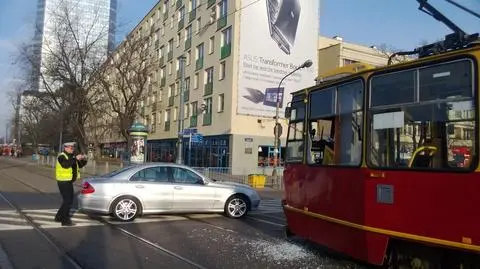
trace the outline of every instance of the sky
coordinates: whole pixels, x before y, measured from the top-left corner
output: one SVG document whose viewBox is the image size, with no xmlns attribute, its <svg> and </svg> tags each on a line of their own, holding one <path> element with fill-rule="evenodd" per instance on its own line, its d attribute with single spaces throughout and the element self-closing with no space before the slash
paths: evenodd
<svg viewBox="0 0 480 269">
<path fill-rule="evenodd" d="M 347 42 L 356 43 L 369 46 L 374 45 L 378 46 L 383 44 L 392 49 L 411 50 L 426 41 L 434 42 L 451 32 L 447 27 L 430 16 L 418 10 L 418 4 L 416 0 L 321 0 L 320 15 L 320 34 L 327 37 L 340 36 Z M 35 19 L 37 0 L 0 0 L 0 137 L 4 136 L 7 123 L 13 114 L 11 102 L 8 97 L 8 92 L 12 92 L 18 84 L 21 72 L 15 62 L 15 55 L 18 55 L 18 46 L 32 38 L 33 34 L 33 24 Z M 120 41 L 148 12 L 159 0 L 118 0 L 117 20 L 118 30 L 116 40 Z M 473 16 L 455 7 L 444 0 L 429 0 L 428 2 L 438 9 L 467 33 L 473 33 L 480 32 L 480 19 Z M 474 11 L 480 14 L 480 0 L 453 0 Z"/>
</svg>

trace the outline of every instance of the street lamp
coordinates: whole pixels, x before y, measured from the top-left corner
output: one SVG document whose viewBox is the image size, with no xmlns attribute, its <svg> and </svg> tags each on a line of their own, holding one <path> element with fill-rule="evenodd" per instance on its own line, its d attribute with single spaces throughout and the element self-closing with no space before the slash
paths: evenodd
<svg viewBox="0 0 480 269">
<path fill-rule="evenodd" d="M 179 104 L 179 109 L 178 130 L 177 153 L 176 163 L 179 164 L 183 164 L 183 140 L 184 118 L 184 93 L 185 67 L 185 63 L 186 57 L 182 55 L 182 56 L 179 57 L 180 64 L 179 69 L 180 67 L 180 88 L 179 99 L 180 97 Z"/>
<path fill-rule="evenodd" d="M 273 169 L 272 176 L 276 176 L 277 174 L 278 159 L 280 142 L 281 130 L 281 125 L 279 122 L 279 116 L 280 98 L 279 100 L 280 87 L 284 79 L 300 69 L 304 68 L 308 68 L 312 66 L 313 62 L 309 59 L 302 64 L 282 78 L 277 88 L 276 101 L 276 107 L 275 122 L 274 133 L 275 137 L 274 144 L 274 165 Z M 283 98 L 283 93 L 282 95 L 282 100 Z"/>
</svg>

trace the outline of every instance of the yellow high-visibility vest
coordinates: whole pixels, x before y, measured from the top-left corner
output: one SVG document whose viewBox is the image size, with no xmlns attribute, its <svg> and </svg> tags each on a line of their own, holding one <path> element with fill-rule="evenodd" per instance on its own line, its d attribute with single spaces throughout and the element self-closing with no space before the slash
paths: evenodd
<svg viewBox="0 0 480 269">
<path fill-rule="evenodd" d="M 57 158 L 55 170 L 56 176 L 56 180 L 59 181 L 72 181 L 73 171 L 72 167 L 67 168 L 63 168 L 59 162 L 58 161 L 58 157 L 62 155 L 66 157 L 67 161 L 69 159 L 68 155 L 65 153 L 63 152 L 59 154 Z M 80 172 L 77 163 L 77 178 L 80 178 Z"/>
</svg>

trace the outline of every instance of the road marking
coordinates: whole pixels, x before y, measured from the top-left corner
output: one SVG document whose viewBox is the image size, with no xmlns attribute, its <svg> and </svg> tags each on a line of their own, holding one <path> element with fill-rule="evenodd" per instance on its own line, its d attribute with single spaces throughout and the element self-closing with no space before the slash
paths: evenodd
<svg viewBox="0 0 480 269">
<path fill-rule="evenodd" d="M 32 220 L 36 224 L 43 229 L 68 228 L 94 226 L 100 226 L 105 224 L 93 218 L 86 214 L 72 210 L 70 211 L 73 215 L 71 219 L 75 224 L 75 226 L 62 226 L 61 223 L 55 221 L 54 218 L 58 209 L 30 209 L 21 211 Z M 124 225 L 146 223 L 150 223 L 172 221 L 180 221 L 194 219 L 217 218 L 222 216 L 219 214 L 211 213 L 213 214 L 190 214 L 168 215 L 161 214 L 153 215 L 148 215 L 137 218 L 133 221 L 129 222 L 124 222 L 113 219 L 109 216 L 97 216 L 100 218 L 111 224 L 118 225 Z M 5 230 L 15 230 L 34 229 L 15 211 L 0 211 L 0 231 Z"/>
<path fill-rule="evenodd" d="M 257 212 L 268 213 L 278 213 L 283 212 L 283 208 L 281 204 L 281 199 L 270 199 L 266 200 L 261 200 L 259 207 Z"/>
<path fill-rule="evenodd" d="M 27 209 L 21 211 L 26 215 L 36 224 L 45 229 L 96 226 L 100 226 L 104 224 L 84 213 L 78 212 L 74 209 L 71 210 L 72 220 L 76 226 L 62 226 L 61 223 L 55 221 L 54 218 L 59 209 Z M 211 213 L 200 213 L 198 214 L 186 214 L 170 215 L 162 214 L 148 215 L 137 218 L 133 221 L 129 222 L 124 222 L 113 219 L 109 216 L 97 216 L 109 223 L 117 225 L 123 225 L 172 221 L 180 221 L 192 219 L 218 218 L 223 214 Z M 22 218 L 18 212 L 11 210 L 0 210 L 0 231 L 33 229 L 26 220 Z M 253 216 L 260 216 L 264 214 L 275 213 L 279 213 L 283 212 L 280 199 L 274 200 L 262 200 L 258 209 L 251 212 Z M 254 217 L 248 217 L 253 220 L 283 227 L 283 225 Z"/>
<path fill-rule="evenodd" d="M 279 227 L 285 227 L 285 225 L 283 224 L 281 224 L 269 221 L 262 219 L 257 218 L 249 216 L 247 216 L 248 219 L 252 219 L 252 220 L 265 223 Z"/>
</svg>

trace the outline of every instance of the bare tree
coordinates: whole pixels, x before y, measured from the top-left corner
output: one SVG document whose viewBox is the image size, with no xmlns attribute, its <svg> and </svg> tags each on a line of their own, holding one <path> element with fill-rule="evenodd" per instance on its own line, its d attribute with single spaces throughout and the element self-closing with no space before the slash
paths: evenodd
<svg viewBox="0 0 480 269">
<path fill-rule="evenodd" d="M 401 51 L 397 49 L 384 43 L 377 46 L 376 46 L 378 53 L 387 58 L 391 56 L 395 53 Z M 392 58 L 392 64 L 396 64 L 410 61 L 414 59 L 414 56 L 397 55 Z"/>
<path fill-rule="evenodd" d="M 20 56 L 22 61 L 32 73 L 28 78 L 33 90 L 37 87 L 43 93 L 36 96 L 44 107 L 50 111 L 60 116 L 58 129 L 69 132 L 83 148 L 87 143 L 85 124 L 90 114 L 91 108 L 96 106 L 95 95 L 91 93 L 95 84 L 94 79 L 108 54 L 108 24 L 102 23 L 99 12 L 92 18 L 85 20 L 77 7 L 72 1 L 62 1 L 56 9 L 47 11 L 49 23 L 53 26 L 48 29 L 48 37 L 41 40 L 42 46 L 34 45 L 25 45 L 20 48 Z M 68 125 L 64 125 L 66 121 Z"/>
<path fill-rule="evenodd" d="M 155 52 L 158 56 L 158 50 L 152 49 L 152 43 L 149 44 L 149 37 L 140 37 L 132 38 L 130 35 L 119 47 L 116 51 L 106 62 L 99 76 L 94 80 L 98 82 L 98 92 L 96 94 L 108 102 L 98 107 L 107 108 L 101 110 L 98 119 L 102 120 L 106 120 L 116 125 L 115 131 L 119 132 L 127 142 L 129 138 L 128 133 L 128 129 L 138 116 L 139 105 L 146 92 L 151 90 L 154 84 L 158 83 L 157 76 L 155 72 L 158 65 L 157 57 L 151 55 Z M 107 120 L 100 116 L 108 116 Z"/>
</svg>

